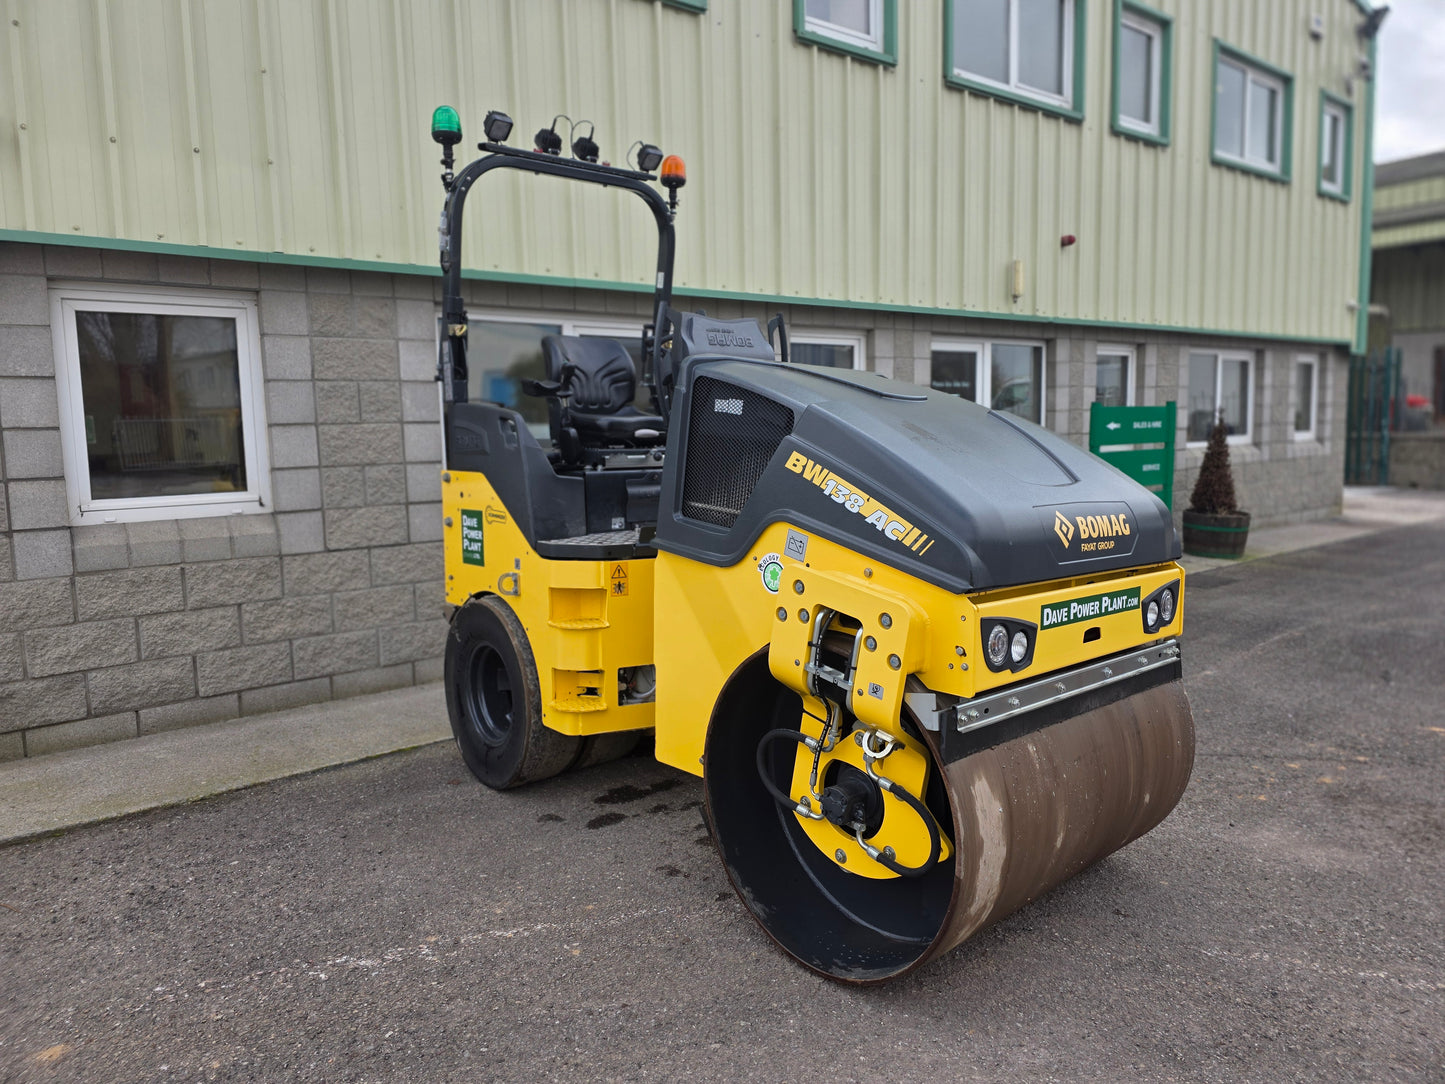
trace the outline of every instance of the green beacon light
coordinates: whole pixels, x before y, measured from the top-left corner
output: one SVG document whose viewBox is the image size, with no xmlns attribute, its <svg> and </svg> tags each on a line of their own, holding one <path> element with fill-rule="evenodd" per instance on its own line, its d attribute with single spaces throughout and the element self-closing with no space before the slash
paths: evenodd
<svg viewBox="0 0 1445 1084">
<path fill-rule="evenodd" d="M 434 141 L 446 148 L 453 146 L 462 140 L 462 132 L 459 117 L 455 109 L 447 105 L 440 105 L 433 111 L 431 123 L 431 134 Z"/>
</svg>

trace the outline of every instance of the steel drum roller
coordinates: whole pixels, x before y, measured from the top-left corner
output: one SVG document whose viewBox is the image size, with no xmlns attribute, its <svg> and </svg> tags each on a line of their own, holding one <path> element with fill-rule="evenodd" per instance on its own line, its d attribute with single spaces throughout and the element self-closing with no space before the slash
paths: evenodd
<svg viewBox="0 0 1445 1084">
<path fill-rule="evenodd" d="M 1175 808 L 1187 785 L 1196 749 L 1192 717 L 1181 681 L 1174 680 L 987 746 L 937 770 L 941 753 L 933 735 L 903 721 L 929 744 L 935 764 L 923 800 L 954 844 L 950 858 L 921 878 L 864 879 L 830 861 L 805 834 L 797 816 L 772 799 L 752 763 L 758 739 L 776 726 L 796 725 L 803 699 L 750 667 L 736 675 L 710 728 L 705 777 L 708 815 L 730 879 L 753 916 L 777 944 L 812 969 L 834 979 L 866 984 L 895 979 L 950 949 L 1154 828 Z M 775 752 L 771 767 L 780 782 L 791 772 L 792 750 Z"/>
</svg>

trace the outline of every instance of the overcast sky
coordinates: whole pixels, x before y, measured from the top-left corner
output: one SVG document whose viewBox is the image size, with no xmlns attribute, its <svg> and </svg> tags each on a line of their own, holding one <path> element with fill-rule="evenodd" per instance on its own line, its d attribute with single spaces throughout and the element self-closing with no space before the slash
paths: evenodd
<svg viewBox="0 0 1445 1084">
<path fill-rule="evenodd" d="M 1381 29 L 1378 56 L 1378 79 L 1374 158 L 1379 163 L 1445 149 L 1445 0 L 1388 0 L 1390 12 Z"/>
</svg>

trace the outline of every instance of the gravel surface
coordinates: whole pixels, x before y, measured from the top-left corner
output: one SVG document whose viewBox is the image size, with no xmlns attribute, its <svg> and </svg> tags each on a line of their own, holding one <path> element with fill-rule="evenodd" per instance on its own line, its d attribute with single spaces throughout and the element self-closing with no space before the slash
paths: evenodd
<svg viewBox="0 0 1445 1084">
<path fill-rule="evenodd" d="M 445 744 L 0 849 L 0 1081 L 724 1080 L 1445 1080 L 1445 715 L 1438 702 L 1445 666 L 1445 527 L 1437 523 L 1192 576 L 1186 592 L 1186 672 L 1200 739 L 1194 779 L 1180 807 L 1159 829 L 913 977 L 880 989 L 849 990 L 809 975 L 774 949 L 732 896 L 705 831 L 699 781 L 638 757 L 504 795 L 479 788 Z"/>
</svg>

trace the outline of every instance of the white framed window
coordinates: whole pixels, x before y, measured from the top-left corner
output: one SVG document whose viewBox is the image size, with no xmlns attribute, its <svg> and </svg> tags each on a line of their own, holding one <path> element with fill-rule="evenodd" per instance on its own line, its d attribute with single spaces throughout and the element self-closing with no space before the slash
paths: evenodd
<svg viewBox="0 0 1445 1084">
<path fill-rule="evenodd" d="M 1115 126 L 1117 131 L 1161 143 L 1168 142 L 1168 58 L 1170 24 L 1168 19 L 1126 1 L 1120 4 L 1115 47 Z"/>
<path fill-rule="evenodd" d="M 1297 441 L 1311 441 L 1316 440 L 1319 390 L 1319 361 L 1315 355 L 1298 355 L 1294 360 L 1293 407 L 1293 438 Z"/>
<path fill-rule="evenodd" d="M 1217 416 L 1224 419 L 1230 444 L 1244 444 L 1252 441 L 1253 392 L 1255 360 L 1251 353 L 1237 351 L 1196 351 L 1189 354 L 1187 374 L 1187 444 L 1195 446 L 1204 446 Z"/>
<path fill-rule="evenodd" d="M 1134 406 L 1134 386 L 1136 379 L 1136 353 L 1133 347 L 1123 346 L 1099 345 L 1096 357 L 1096 401 L 1105 406 Z"/>
<path fill-rule="evenodd" d="M 205 290 L 183 291 L 57 285 L 49 291 L 67 487 L 72 524 L 184 518 L 270 511 L 270 487 L 259 332 L 255 300 L 250 296 Z"/>
<path fill-rule="evenodd" d="M 1213 150 L 1216 162 L 1262 173 L 1280 179 L 1289 179 L 1289 122 L 1293 81 L 1287 74 L 1267 67 L 1223 46 L 1217 46 L 1215 66 L 1214 130 Z"/>
<path fill-rule="evenodd" d="M 931 348 L 930 388 L 976 402 L 987 402 L 982 390 L 982 384 L 985 368 L 984 362 L 985 348 L 982 342 L 934 339 Z"/>
<path fill-rule="evenodd" d="M 1044 399 L 1043 342 L 977 341 L 937 338 L 931 344 L 930 387 L 1042 424 Z"/>
<path fill-rule="evenodd" d="M 1352 109 L 1348 104 L 1322 90 L 1320 118 L 1320 154 L 1318 188 L 1320 195 L 1332 197 L 1346 202 L 1351 198 Z"/>
<path fill-rule="evenodd" d="M 820 44 L 830 42 L 877 58 L 888 51 L 886 21 L 896 0 L 800 0 L 795 5 L 795 29 L 804 40 L 821 40 Z"/>
<path fill-rule="evenodd" d="M 790 362 L 798 364 L 819 365 L 844 369 L 865 370 L 866 366 L 865 336 L 803 330 L 789 333 Z"/>
<path fill-rule="evenodd" d="M 1078 31 L 1078 0 L 945 0 L 947 16 L 946 52 L 947 80 L 963 86 L 1027 104 L 1039 103 L 1073 115 L 1081 96 L 1081 72 L 1076 71 L 1075 46 Z"/>
<path fill-rule="evenodd" d="M 554 316 L 513 313 L 488 313 L 468 311 L 468 397 L 475 401 L 495 402 L 519 412 L 533 435 L 544 441 L 550 439 L 547 400 L 522 393 L 522 382 L 527 379 L 542 380 L 546 378 L 546 368 L 540 340 L 548 334 L 567 334 L 562 320 Z M 440 337 L 441 319 L 438 315 L 437 324 Z"/>
</svg>

